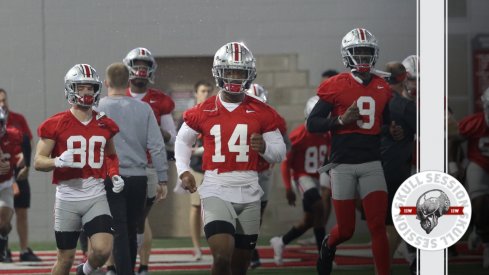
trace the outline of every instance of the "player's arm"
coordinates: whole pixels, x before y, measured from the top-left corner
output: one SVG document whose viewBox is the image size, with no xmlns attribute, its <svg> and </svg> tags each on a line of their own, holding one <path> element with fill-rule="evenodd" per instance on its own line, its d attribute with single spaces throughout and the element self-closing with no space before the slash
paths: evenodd
<svg viewBox="0 0 489 275">
<path fill-rule="evenodd" d="M 36 170 L 45 172 L 53 170 L 56 166 L 55 165 L 55 159 L 50 157 L 53 149 L 55 145 L 55 141 L 51 139 L 44 138 L 40 138 L 36 148 L 36 152 L 34 160 L 34 166 Z"/>
<path fill-rule="evenodd" d="M 161 130 L 165 143 L 171 146 L 174 145 L 176 136 L 176 129 L 175 124 L 173 118 L 171 114 L 166 114 L 161 116 L 161 127 L 160 125 Z"/>
<path fill-rule="evenodd" d="M 294 158 L 293 150 L 292 150 L 287 153 L 287 157 L 285 161 L 282 162 L 281 167 L 281 171 L 284 187 L 285 185 L 286 193 L 286 197 L 288 202 L 290 206 L 295 206 L 296 197 L 292 187 L 291 177 L 292 177 L 291 171 L 291 167 L 292 167 L 291 163 Z"/>
<path fill-rule="evenodd" d="M 312 133 L 324 133 L 337 128 L 341 125 L 338 119 L 340 117 L 336 116 L 332 117 L 330 114 L 334 107 L 332 103 L 326 102 L 320 99 L 316 104 L 307 119 L 306 126 L 307 130 Z"/>
<path fill-rule="evenodd" d="M 263 135 L 255 133 L 252 134 L 250 140 L 250 145 L 251 149 L 257 152 L 269 163 L 277 163 L 285 160 L 286 148 L 282 135 L 278 129 L 273 130 L 275 131 L 270 131 L 263 134 Z"/>
<path fill-rule="evenodd" d="M 148 112 L 147 135 L 147 148 L 150 154 L 155 168 L 157 173 L 158 180 L 160 185 L 166 185 L 168 180 L 168 174 L 167 176 L 168 169 L 168 165 L 165 146 L 165 143 L 161 134 L 159 126 L 157 124 L 156 119 L 148 104 Z"/>
<path fill-rule="evenodd" d="M 175 146 L 175 153 L 176 165 L 178 177 L 182 182 L 182 187 L 187 190 L 191 192 L 195 192 L 196 190 L 195 180 L 193 176 L 190 172 L 190 160 L 192 153 L 192 147 L 196 140 L 199 133 L 191 128 L 184 122 L 181 127 L 176 137 Z"/>
</svg>

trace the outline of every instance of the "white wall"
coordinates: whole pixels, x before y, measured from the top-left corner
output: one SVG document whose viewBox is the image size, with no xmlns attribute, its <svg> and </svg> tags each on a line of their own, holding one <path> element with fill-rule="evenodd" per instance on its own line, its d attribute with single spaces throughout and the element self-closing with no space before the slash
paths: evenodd
<svg viewBox="0 0 489 275">
<path fill-rule="evenodd" d="M 0 51 L 2 59 L 0 63 L 0 86 L 8 90 L 11 109 L 25 114 L 33 130 L 49 115 L 67 108 L 63 93 L 63 77 L 67 70 L 76 63 L 90 63 L 102 74 L 106 66 L 115 61 L 120 61 L 130 49 L 140 46 L 148 47 L 154 55 L 163 57 L 174 56 L 212 55 L 225 42 L 236 40 L 245 41 L 255 55 L 275 54 L 279 53 L 297 54 L 300 69 L 309 71 L 309 79 L 312 86 L 317 85 L 322 71 L 328 68 L 343 69 L 339 53 L 339 44 L 344 34 L 353 28 L 361 26 L 371 30 L 377 37 L 381 46 L 379 68 L 389 60 L 400 60 L 415 52 L 416 32 L 416 12 L 415 1 L 395 0 L 336 0 L 260 0 L 237 1 L 233 0 L 186 0 L 170 1 L 148 0 L 143 1 L 111 0 L 98 1 L 34 0 L 0 0 Z M 54 188 L 48 184 L 50 176 L 33 171 L 30 176 L 33 195 L 30 215 L 32 241 L 53 240 L 51 229 Z M 12 239 L 16 241 L 16 234 L 12 234 Z"/>
</svg>

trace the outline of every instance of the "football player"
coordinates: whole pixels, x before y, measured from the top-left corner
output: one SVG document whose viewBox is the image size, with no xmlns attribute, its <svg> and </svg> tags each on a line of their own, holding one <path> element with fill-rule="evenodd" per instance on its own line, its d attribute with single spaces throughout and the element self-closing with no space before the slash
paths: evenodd
<svg viewBox="0 0 489 275">
<path fill-rule="evenodd" d="M 297 225 L 292 227 L 286 234 L 280 237 L 273 237 L 270 241 L 274 251 L 274 260 L 277 265 L 283 265 L 282 253 L 285 246 L 295 239 L 299 237 L 311 228 L 313 228 L 317 246 L 319 251 L 321 243 L 325 236 L 325 228 L 324 203 L 321 198 L 320 189 L 318 168 L 322 166 L 327 154 L 330 139 L 328 134 L 315 134 L 311 133 L 306 130 L 305 123 L 292 130 L 290 134 L 290 139 L 292 144 L 292 148 L 287 154 L 287 159 L 282 163 L 281 167 L 283 182 L 286 189 L 286 198 L 290 206 L 295 206 L 296 196 L 292 188 L 291 180 L 293 177 L 295 183 L 302 194 L 302 203 L 304 214 L 302 221 Z M 306 120 L 313 107 L 320 98 L 316 96 L 308 100 L 304 110 Z"/>
<path fill-rule="evenodd" d="M 230 42 L 221 47 L 215 54 L 212 71 L 219 91 L 218 96 L 213 96 L 202 103 L 184 112 L 184 122 L 178 133 L 175 147 L 177 171 L 183 188 L 192 192 L 196 191 L 195 179 L 190 172 L 189 163 L 193 145 L 198 135 L 202 135 L 204 149 L 203 160 L 204 179 L 199 191 L 202 202 L 202 213 L 204 224 L 204 231 L 213 257 L 212 274 L 246 274 L 250 262 L 251 252 L 256 246 L 260 224 L 260 199 L 263 194 L 258 182 L 258 162 L 260 156 L 270 163 L 281 162 L 285 156 L 285 145 L 277 124 L 278 114 L 269 106 L 253 97 L 246 95 L 245 91 L 249 88 L 256 76 L 255 60 L 249 49 L 242 42 Z"/>
<path fill-rule="evenodd" d="M 272 165 L 264 159 L 260 157 L 257 170 L 259 178 L 259 184 L 262 189 L 264 193 L 261 198 L 260 218 L 261 216 L 260 224 L 261 226 L 263 219 L 263 215 L 267 205 L 270 191 L 272 184 Z M 267 103 L 268 99 L 268 91 L 262 86 L 258 84 L 253 83 L 250 88 L 246 92 L 250 95 L 255 97 L 265 103 Z M 283 138 L 286 145 L 286 150 L 290 149 L 290 141 L 287 135 L 286 123 L 283 117 L 279 115 L 277 118 L 280 132 Z M 251 268 L 255 268 L 261 265 L 260 257 L 257 249 L 253 249 L 252 254 L 250 265 Z"/>
<path fill-rule="evenodd" d="M 145 48 L 139 47 L 130 51 L 122 61 L 129 69 L 130 86 L 127 91 L 127 95 L 147 103 L 151 106 L 161 130 L 166 145 L 173 146 L 176 135 L 176 129 L 172 114 L 175 105 L 172 99 L 163 92 L 152 88 L 148 88 L 149 83 L 153 84 L 157 67 L 157 62 L 149 50 Z M 149 259 L 151 250 L 152 232 L 147 218 L 153 204 L 166 197 L 167 190 L 161 190 L 168 188 L 159 186 L 155 168 L 153 166 L 150 155 L 148 153 L 148 166 L 147 171 L 148 181 L 147 202 L 144 215 L 138 225 L 138 251 L 141 258 L 139 272 L 141 274 L 146 274 L 148 270 Z"/>
<path fill-rule="evenodd" d="M 77 64 L 68 71 L 65 77 L 65 96 L 71 108 L 66 111 L 53 115 L 42 123 L 38 129 L 39 140 L 35 157 L 35 169 L 44 172 L 54 171 L 52 181 L 56 186 L 56 195 L 54 211 L 54 228 L 58 252 L 56 261 L 51 274 L 68 274 L 73 263 L 78 237 L 82 228 L 90 239 L 91 249 L 87 261 L 77 267 L 77 274 L 89 274 L 104 264 L 110 255 L 113 241 L 112 219 L 106 195 L 104 180 L 107 176 L 111 177 L 114 192 L 121 192 L 124 187 L 124 182 L 119 175 L 119 164 L 112 137 L 119 132 L 117 124 L 102 113 L 98 113 L 92 110 L 93 106 L 97 105 L 101 92 L 102 84 L 97 73 L 93 67 L 87 64 Z"/>
<path fill-rule="evenodd" d="M 489 268 L 489 211 L 488 207 L 489 203 L 489 88 L 487 88 L 481 97 L 483 111 L 467 116 L 459 122 L 459 133 L 451 137 L 451 141 L 459 145 L 466 140 L 467 144 L 467 157 L 469 161 L 466 170 L 466 183 L 473 209 L 473 220 L 476 233 L 483 245 L 483 268 Z M 456 150 L 451 150 L 451 154 L 456 153 Z"/>
<path fill-rule="evenodd" d="M 7 128 L 7 114 L 4 108 L 0 108 L 0 190 L 0 262 L 6 261 L 7 254 L 6 248 L 8 237 L 8 235 L 12 228 L 11 221 L 14 211 L 14 195 L 12 187 L 15 181 L 14 173 L 14 169 L 22 169 L 25 165 L 22 152 L 22 147 L 23 137 L 21 132 L 15 128 Z"/>
<path fill-rule="evenodd" d="M 371 237 L 373 256 L 377 274 L 386 275 L 390 272 L 389 251 L 385 223 L 387 203 L 387 189 L 380 158 L 380 136 L 383 126 L 387 126 L 387 131 L 394 132 L 397 127 L 389 127 L 390 123 L 387 105 L 392 96 L 388 83 L 382 78 L 371 73 L 378 58 L 379 49 L 377 39 L 368 30 L 361 28 L 355 28 L 345 35 L 341 43 L 341 54 L 345 65 L 351 72 L 339 74 L 321 83 L 317 93 L 320 99 L 311 112 L 307 120 L 307 130 L 313 133 L 324 133 L 330 131 L 332 135 L 330 162 L 325 170 L 329 170 L 331 181 L 333 203 L 336 215 L 337 223 L 322 243 L 318 268 L 318 274 L 330 274 L 337 245 L 351 238 L 355 229 L 355 199 L 357 192 L 361 199 Z"/>
</svg>

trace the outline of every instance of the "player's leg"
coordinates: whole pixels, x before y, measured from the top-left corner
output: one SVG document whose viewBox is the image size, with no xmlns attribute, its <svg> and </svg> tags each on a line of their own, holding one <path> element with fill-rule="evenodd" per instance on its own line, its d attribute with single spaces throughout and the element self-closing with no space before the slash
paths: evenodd
<svg viewBox="0 0 489 275">
<path fill-rule="evenodd" d="M 232 275 L 245 275 L 248 269 L 250 263 L 252 252 L 256 245 L 260 227 L 260 210 L 261 208 L 260 201 L 244 204 L 233 204 L 238 215 L 236 227 L 235 242 L 235 247 L 232 260 Z"/>
<path fill-rule="evenodd" d="M 16 181 L 19 189 L 19 194 L 14 197 L 14 204 L 16 219 L 16 224 L 17 232 L 19 237 L 20 255 L 20 261 L 42 261 L 28 246 L 28 210 L 30 206 L 30 202 L 31 198 L 30 188 L 28 180 L 23 180 L 21 181 Z"/>
<path fill-rule="evenodd" d="M 199 192 L 195 192 L 190 195 L 190 205 L 191 203 L 189 218 L 189 222 L 191 238 L 194 250 L 194 260 L 201 260 L 202 256 L 201 245 L 200 241 L 202 228 L 201 207 L 201 202 Z M 203 179 L 203 174 L 195 171 L 192 171 L 198 188 L 201 184 Z"/>
<path fill-rule="evenodd" d="M 385 223 L 388 203 L 387 192 L 387 188 L 383 171 L 380 161 L 375 161 L 358 165 L 359 181 L 359 193 L 365 213 L 367 224 L 371 235 L 372 251 L 377 272 L 378 275 L 388 275 L 390 272 L 390 261 L 385 259 L 389 259 L 389 243 L 388 243 Z"/>
<path fill-rule="evenodd" d="M 231 274 L 231 262 L 235 244 L 235 239 L 234 239 L 237 215 L 231 203 L 216 197 L 210 197 L 202 199 L 204 230 L 213 258 L 212 275 L 227 275 Z"/>
<path fill-rule="evenodd" d="M 474 162 L 470 162 L 467 168 L 466 179 L 473 210 L 473 220 L 476 232 L 483 245 L 483 268 L 489 268 L 489 197 L 489 174 L 482 168 Z"/>
<path fill-rule="evenodd" d="M 263 217 L 268 201 L 272 183 L 272 170 L 268 169 L 259 173 L 258 174 L 259 180 L 259 184 L 262 189 L 264 193 L 261 198 L 260 207 L 260 227 L 263 221 Z M 252 251 L 250 265 L 251 268 L 255 268 L 261 265 L 260 257 L 258 251 L 255 247 Z"/>
<path fill-rule="evenodd" d="M 337 245 L 351 238 L 355 229 L 355 201 L 357 182 L 357 178 L 355 170 L 355 165 L 347 164 L 340 164 L 332 169 L 331 168 L 330 173 L 332 192 L 332 201 L 335 209 L 336 219 L 337 223 L 323 241 L 321 245 L 320 256 L 317 263 L 317 268 L 318 274 L 325 275 L 331 274 L 336 248 Z"/>
<path fill-rule="evenodd" d="M 109 207 L 106 196 L 101 196 L 82 202 L 85 204 L 89 204 L 82 216 L 83 229 L 90 241 L 90 249 L 88 255 L 88 260 L 83 264 L 82 269 L 84 274 L 89 274 L 94 270 L 103 266 L 108 259 L 112 251 L 113 241 L 113 223 Z"/>
<path fill-rule="evenodd" d="M 14 212 L 13 194 L 13 190 L 10 186 L 0 190 L 0 262 L 4 261 L 6 254 L 8 235 L 12 229 L 11 222 L 12 217 Z"/>
<path fill-rule="evenodd" d="M 62 275 L 69 274 L 71 268 L 74 260 L 76 250 L 76 246 L 82 226 L 81 211 L 80 211 L 82 207 L 79 201 L 66 201 L 55 198 L 54 215 L 54 227 L 57 249 L 57 259 L 52 270 L 52 274 L 56 275 L 58 274 Z"/>
<path fill-rule="evenodd" d="M 328 222 L 331 211 L 331 194 L 332 196 L 331 189 L 331 183 L 329 175 L 326 173 L 321 173 L 319 183 L 320 181 L 320 192 L 324 207 L 324 223 L 325 227 L 327 222 Z"/>
<path fill-rule="evenodd" d="M 148 272 L 149 258 L 151 253 L 152 231 L 149 223 L 148 216 L 154 203 L 156 196 L 156 186 L 158 183 L 156 171 L 154 168 L 146 168 L 146 172 L 148 179 L 147 186 L 147 195 L 145 207 L 144 214 L 138 223 L 137 232 L 137 250 L 139 254 L 140 258 L 140 264 L 139 268 L 138 273 L 145 274 L 145 272 Z"/>
</svg>

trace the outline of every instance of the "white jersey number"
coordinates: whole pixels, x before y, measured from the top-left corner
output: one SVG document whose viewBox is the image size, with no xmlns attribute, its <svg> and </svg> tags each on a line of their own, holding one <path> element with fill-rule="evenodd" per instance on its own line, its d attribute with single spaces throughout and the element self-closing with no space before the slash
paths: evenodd
<svg viewBox="0 0 489 275">
<path fill-rule="evenodd" d="M 362 96 L 358 98 L 357 102 L 357 106 L 359 110 L 359 114 L 363 116 L 368 116 L 368 122 L 366 122 L 362 120 L 357 120 L 357 124 L 359 128 L 366 129 L 370 129 L 373 127 L 375 120 L 375 101 L 372 97 L 368 96 Z"/>
<path fill-rule="evenodd" d="M 327 151 L 327 147 L 326 145 L 322 145 L 318 147 L 314 146 L 308 147 L 305 152 L 305 171 L 308 173 L 317 173 L 317 169 L 322 165 L 325 159 Z"/>
<path fill-rule="evenodd" d="M 104 150 L 106 142 L 105 137 L 101 136 L 92 136 L 88 141 L 88 148 L 87 145 L 87 141 L 85 137 L 79 135 L 75 136 L 70 136 L 67 141 L 67 149 L 73 150 L 75 161 L 79 158 L 75 156 L 80 155 L 79 160 L 73 162 L 79 167 L 84 167 L 87 162 L 87 154 L 88 156 L 88 164 L 91 168 L 98 169 L 103 166 L 104 158 Z M 95 150 L 97 143 L 100 143 L 100 153 L 98 161 L 95 158 Z"/>
<path fill-rule="evenodd" d="M 237 124 L 230 138 L 227 143 L 229 152 L 235 152 L 239 154 L 236 157 L 236 162 L 247 162 L 249 159 L 248 153 L 249 151 L 249 145 L 247 144 L 247 140 L 248 124 Z M 222 146 L 221 125 L 217 124 L 210 129 L 210 134 L 214 136 L 215 140 L 215 151 L 212 157 L 212 162 L 225 162 L 226 160 L 224 155 L 222 155 Z"/>
</svg>

